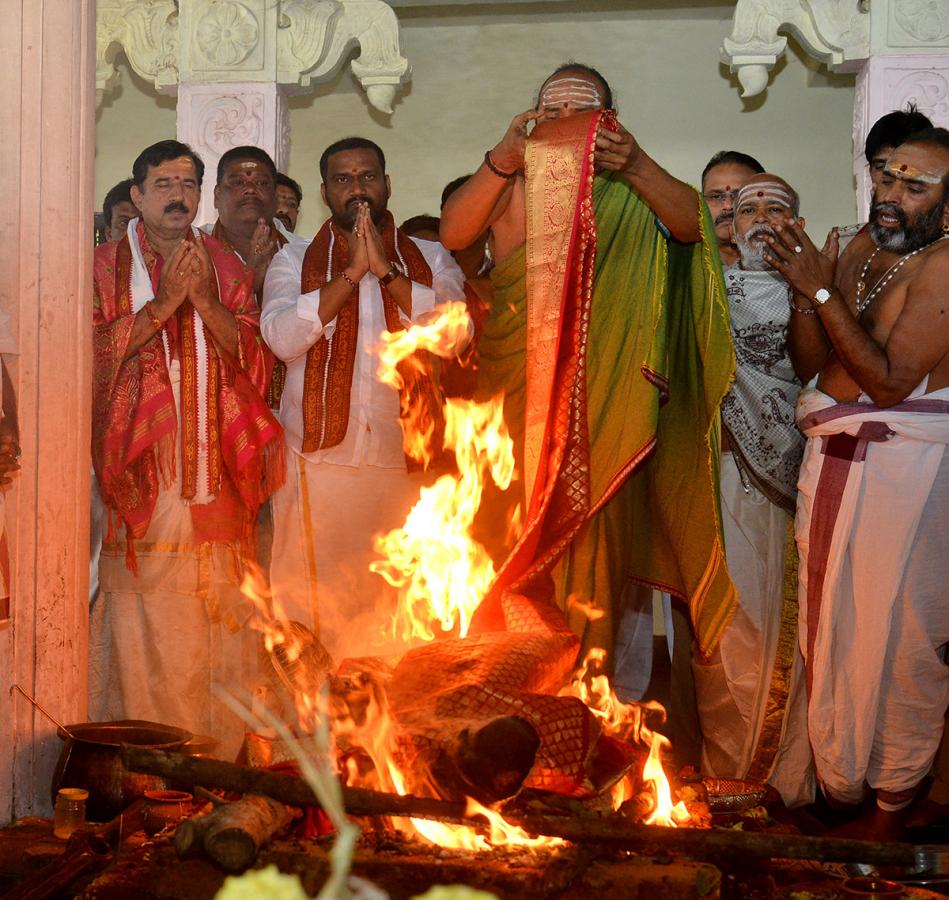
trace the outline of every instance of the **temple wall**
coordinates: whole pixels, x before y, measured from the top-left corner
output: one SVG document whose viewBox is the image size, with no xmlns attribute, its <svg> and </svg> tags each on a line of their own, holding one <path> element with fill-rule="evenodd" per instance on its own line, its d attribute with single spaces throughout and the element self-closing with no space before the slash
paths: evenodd
<svg viewBox="0 0 949 900">
<path fill-rule="evenodd" d="M 512 116 L 532 105 L 536 88 L 550 70 L 571 57 L 597 66 L 613 84 L 622 121 L 650 153 L 675 175 L 694 184 L 711 153 L 728 146 L 749 152 L 798 188 L 811 233 L 822 240 L 829 225 L 856 220 L 851 145 L 854 92 L 852 76 L 831 76 L 814 61 L 790 53 L 776 66 L 776 77 L 766 95 L 743 104 L 726 69 L 718 64 L 718 48 L 731 27 L 731 3 L 661 10 L 630 0 L 613 4 L 626 10 L 603 12 L 604 4 L 566 3 L 535 12 L 527 5 L 460 7 L 436 14 L 421 8 L 398 10 L 402 26 L 402 50 L 414 69 L 412 84 L 399 98 L 391 121 L 371 108 L 347 68 L 311 93 L 290 99 L 291 145 L 289 173 L 302 184 L 305 196 L 299 231 L 311 235 L 327 214 L 319 198 L 318 158 L 323 148 L 337 138 L 357 134 L 376 140 L 385 150 L 394 187 L 391 207 L 398 221 L 421 212 L 437 213 L 441 188 L 454 177 L 476 168 L 485 150 L 499 139 Z M 175 134 L 174 101 L 159 95 L 124 66 L 120 88 L 108 98 L 97 119 L 96 197 L 99 203 L 106 190 L 129 172 L 132 159 L 148 143 Z M 601 11 L 576 12 L 592 5 Z"/>
</svg>

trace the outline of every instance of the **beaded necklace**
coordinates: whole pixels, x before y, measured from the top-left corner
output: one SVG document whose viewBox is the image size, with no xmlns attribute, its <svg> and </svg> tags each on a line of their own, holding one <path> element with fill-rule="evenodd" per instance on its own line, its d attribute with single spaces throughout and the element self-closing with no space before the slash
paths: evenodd
<svg viewBox="0 0 949 900">
<path fill-rule="evenodd" d="M 931 247 L 943 239 L 949 236 L 944 234 L 925 245 L 903 256 L 887 270 L 865 297 L 865 299 L 861 299 L 866 286 L 865 280 L 872 262 L 876 255 L 880 252 L 880 248 L 876 248 L 866 261 L 862 269 L 857 283 L 855 296 L 856 304 L 856 311 L 858 315 L 866 309 L 874 298 L 883 291 L 886 286 L 909 259 Z"/>
</svg>

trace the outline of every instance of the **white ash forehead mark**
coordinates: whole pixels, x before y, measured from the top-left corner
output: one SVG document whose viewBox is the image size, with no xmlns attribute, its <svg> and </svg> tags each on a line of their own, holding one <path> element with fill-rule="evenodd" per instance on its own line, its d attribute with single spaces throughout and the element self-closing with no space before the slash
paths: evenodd
<svg viewBox="0 0 949 900">
<path fill-rule="evenodd" d="M 742 187 L 739 191 L 735 203 L 736 207 L 747 200 L 759 198 L 769 200 L 776 200 L 792 209 L 793 202 L 791 194 L 785 185 L 778 182 L 756 182 Z"/>
<path fill-rule="evenodd" d="M 578 102 L 600 104 L 600 93 L 596 84 L 588 79 L 569 77 L 562 77 L 550 82 L 544 88 L 541 95 L 541 105 L 550 105 L 555 103 Z"/>
</svg>

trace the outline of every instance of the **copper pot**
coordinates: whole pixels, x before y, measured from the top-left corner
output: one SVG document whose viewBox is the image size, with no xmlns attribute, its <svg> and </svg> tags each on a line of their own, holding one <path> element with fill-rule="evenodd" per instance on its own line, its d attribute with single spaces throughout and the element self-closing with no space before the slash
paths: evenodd
<svg viewBox="0 0 949 900">
<path fill-rule="evenodd" d="M 87 819 L 98 822 L 109 821 L 120 813 L 134 800 L 143 796 L 145 791 L 166 789 L 170 786 L 161 777 L 131 772 L 124 767 L 121 758 L 121 745 L 127 745 L 172 751 L 177 751 L 192 737 L 191 733 L 177 727 L 139 720 L 122 720 L 111 722 L 75 724 L 59 729 L 57 733 L 65 742 L 53 776 L 51 793 L 54 799 L 60 787 L 75 787 L 88 789 Z"/>
<path fill-rule="evenodd" d="M 190 814 L 193 806 L 193 799 L 192 794 L 183 791 L 161 790 L 161 791 L 144 791 L 145 801 L 143 811 L 143 829 L 147 835 L 153 836 L 170 825 L 176 825 L 181 820 Z"/>
</svg>

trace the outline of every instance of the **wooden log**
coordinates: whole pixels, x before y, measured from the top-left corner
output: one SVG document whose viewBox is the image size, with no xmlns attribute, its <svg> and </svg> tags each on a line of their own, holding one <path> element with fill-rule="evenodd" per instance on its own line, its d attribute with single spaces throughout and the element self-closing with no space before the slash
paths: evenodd
<svg viewBox="0 0 949 900">
<path fill-rule="evenodd" d="M 667 851 L 698 859 L 717 859 L 726 855 L 751 858 L 804 859 L 913 867 L 916 858 L 914 845 L 795 835 L 738 832 L 730 830 L 674 828 L 630 824 L 613 818 L 542 816 L 526 816 L 507 819 L 532 834 L 560 837 L 578 844 L 594 843 L 643 852 Z M 195 758 L 137 747 L 124 747 L 123 760 L 129 770 L 161 775 L 184 783 L 264 794 L 294 805 L 317 804 L 314 794 L 302 779 L 239 766 L 219 761 Z M 363 789 L 343 788 L 343 798 L 348 814 L 359 816 L 393 816 L 423 818 L 455 823 L 465 821 L 465 803 L 409 796 L 399 796 Z"/>
<path fill-rule="evenodd" d="M 122 752 L 124 764 L 132 771 L 163 775 L 172 782 L 186 786 L 198 785 L 243 793 L 262 794 L 295 806 L 319 805 L 319 801 L 303 779 L 217 760 L 193 757 L 135 746 L 124 746 Z M 466 803 L 411 796 L 402 796 L 359 788 L 343 787 L 343 798 L 347 813 L 360 816 L 411 816 L 459 823 L 465 819 Z"/>
<path fill-rule="evenodd" d="M 265 796 L 247 795 L 240 800 L 215 806 L 210 812 L 181 821 L 175 831 L 175 848 L 181 857 L 200 847 L 208 857 L 225 870 L 231 872 L 243 871 L 255 861 L 259 848 L 267 842 L 272 835 L 287 826 L 297 813 L 291 807 Z"/>
</svg>

